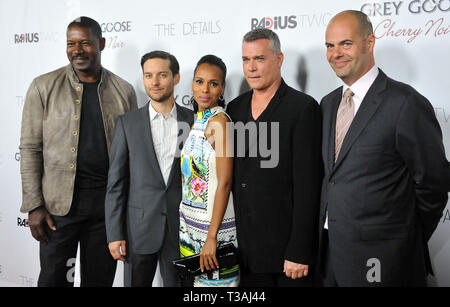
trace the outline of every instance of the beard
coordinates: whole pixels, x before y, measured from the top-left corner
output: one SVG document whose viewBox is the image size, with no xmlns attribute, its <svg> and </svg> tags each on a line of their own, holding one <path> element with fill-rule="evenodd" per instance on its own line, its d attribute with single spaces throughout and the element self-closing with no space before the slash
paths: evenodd
<svg viewBox="0 0 450 307">
<path fill-rule="evenodd" d="M 172 97 L 174 91 L 172 89 L 172 91 L 159 94 L 155 95 L 150 93 L 147 93 L 151 100 L 156 102 L 160 103 L 164 102 L 171 97 Z"/>
<path fill-rule="evenodd" d="M 79 71 L 85 72 L 94 71 L 99 67 L 101 66 L 100 62 L 95 58 L 87 56 L 74 56 L 69 58 L 70 63 L 71 63 L 73 68 Z"/>
</svg>

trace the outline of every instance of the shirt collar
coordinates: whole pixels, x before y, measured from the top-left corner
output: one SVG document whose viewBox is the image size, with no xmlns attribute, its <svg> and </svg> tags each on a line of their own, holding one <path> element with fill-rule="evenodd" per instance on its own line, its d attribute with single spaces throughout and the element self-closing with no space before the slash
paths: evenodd
<svg viewBox="0 0 450 307">
<path fill-rule="evenodd" d="M 343 85 L 343 89 L 342 94 L 350 87 L 355 96 L 359 98 L 362 102 L 362 100 L 377 77 L 379 73 L 379 71 L 378 67 L 374 65 L 371 69 L 353 84 L 350 86 L 344 83 Z"/>
<path fill-rule="evenodd" d="M 74 70 L 72 64 L 68 64 L 65 68 L 73 87 L 75 87 L 81 84 L 82 83 L 79 79 Z M 107 71 L 105 68 L 101 67 L 101 73 L 99 83 L 100 86 L 103 86 L 103 84 L 107 79 Z"/>
<path fill-rule="evenodd" d="M 153 107 L 151 103 L 152 102 L 149 102 L 149 106 L 150 120 L 152 120 L 158 117 L 158 116 L 162 116 L 162 114 L 157 112 Z M 176 119 L 176 102 L 174 102 L 172 110 L 166 115 L 165 119 L 169 118 L 173 118 Z"/>
</svg>

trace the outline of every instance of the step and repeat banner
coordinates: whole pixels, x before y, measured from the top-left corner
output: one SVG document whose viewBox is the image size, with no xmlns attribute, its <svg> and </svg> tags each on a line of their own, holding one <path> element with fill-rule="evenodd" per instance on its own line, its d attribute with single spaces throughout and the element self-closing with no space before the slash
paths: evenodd
<svg viewBox="0 0 450 307">
<path fill-rule="evenodd" d="M 20 157 L 19 148 L 22 111 L 26 92 L 33 78 L 68 64 L 66 53 L 66 28 L 69 22 L 79 16 L 88 16 L 100 22 L 107 43 L 102 55 L 102 65 L 128 81 L 136 88 L 140 107 L 148 101 L 142 82 L 140 59 L 143 54 L 156 49 L 165 50 L 175 55 L 180 63 L 181 81 L 175 88 L 176 103 L 189 107 L 194 66 L 200 57 L 207 54 L 214 54 L 222 58 L 228 67 L 225 98 L 229 101 L 248 88 L 242 72 L 241 43 L 244 34 L 255 27 L 265 27 L 274 30 L 279 36 L 285 58 L 281 74 L 289 85 L 313 96 L 317 101 L 341 84 L 328 64 L 325 54 L 325 29 L 332 16 L 345 9 L 361 10 L 371 18 L 377 40 L 375 47 L 376 64 L 391 77 L 411 85 L 431 101 L 442 129 L 448 160 L 450 156 L 450 100 L 449 96 L 450 0 L 378 1 L 365 0 L 317 1 L 295 0 L 271 1 L 267 0 L 225 1 L 192 1 L 174 0 L 165 2 L 133 0 L 0 0 L 1 39 L 0 100 L 2 110 L 0 114 L 0 282 L 16 286 L 36 286 L 39 273 L 39 249 L 28 228 L 27 215 L 19 212 L 21 201 Z M 431 286 L 450 286 L 450 212 L 448 206 L 429 244 L 436 277 L 428 278 Z M 122 286 L 123 266 L 119 265 L 115 285 Z M 157 276 L 154 285 L 162 284 Z"/>
</svg>

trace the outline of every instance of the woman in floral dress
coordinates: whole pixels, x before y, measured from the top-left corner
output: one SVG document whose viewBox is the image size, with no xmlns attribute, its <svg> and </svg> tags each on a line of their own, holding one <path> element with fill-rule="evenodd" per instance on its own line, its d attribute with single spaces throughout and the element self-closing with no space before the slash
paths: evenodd
<svg viewBox="0 0 450 307">
<path fill-rule="evenodd" d="M 197 113 L 197 118 L 186 141 L 181 154 L 182 188 L 182 201 L 180 205 L 180 248 L 181 256 L 185 257 L 200 253 L 200 267 L 205 274 L 195 277 L 194 286 L 226 286 L 237 286 L 239 279 L 239 269 L 238 264 L 228 268 L 218 267 L 218 262 L 216 256 L 217 247 L 230 242 L 237 246 L 235 218 L 232 197 L 230 193 L 232 177 L 233 161 L 232 156 L 226 154 L 227 144 L 229 144 L 231 135 L 227 131 L 227 123 L 231 122 L 224 110 L 223 96 L 225 85 L 226 67 L 221 59 L 213 55 L 208 55 L 201 58 L 196 67 L 192 86 L 193 90 L 194 109 Z"/>
</svg>

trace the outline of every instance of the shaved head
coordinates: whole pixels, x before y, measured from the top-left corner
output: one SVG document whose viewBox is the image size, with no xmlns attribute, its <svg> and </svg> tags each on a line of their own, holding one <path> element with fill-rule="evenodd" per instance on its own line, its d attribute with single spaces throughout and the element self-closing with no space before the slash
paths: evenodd
<svg viewBox="0 0 450 307">
<path fill-rule="evenodd" d="M 351 10 L 347 10 L 340 13 L 339 13 L 331 19 L 329 24 L 333 23 L 335 21 L 343 19 L 351 18 L 355 18 L 356 21 L 358 25 L 358 32 L 360 33 L 361 37 L 366 37 L 369 35 L 373 34 L 373 27 L 371 22 L 368 16 L 362 12 L 361 11 Z"/>
<path fill-rule="evenodd" d="M 372 25 L 365 14 L 358 11 L 345 11 L 336 15 L 330 22 L 327 27 L 325 35 L 327 51 L 327 58 L 332 68 L 336 73 L 336 75 L 340 78 L 349 86 L 353 84 L 373 67 L 375 63 L 373 53 L 376 38 L 373 33 Z"/>
</svg>

